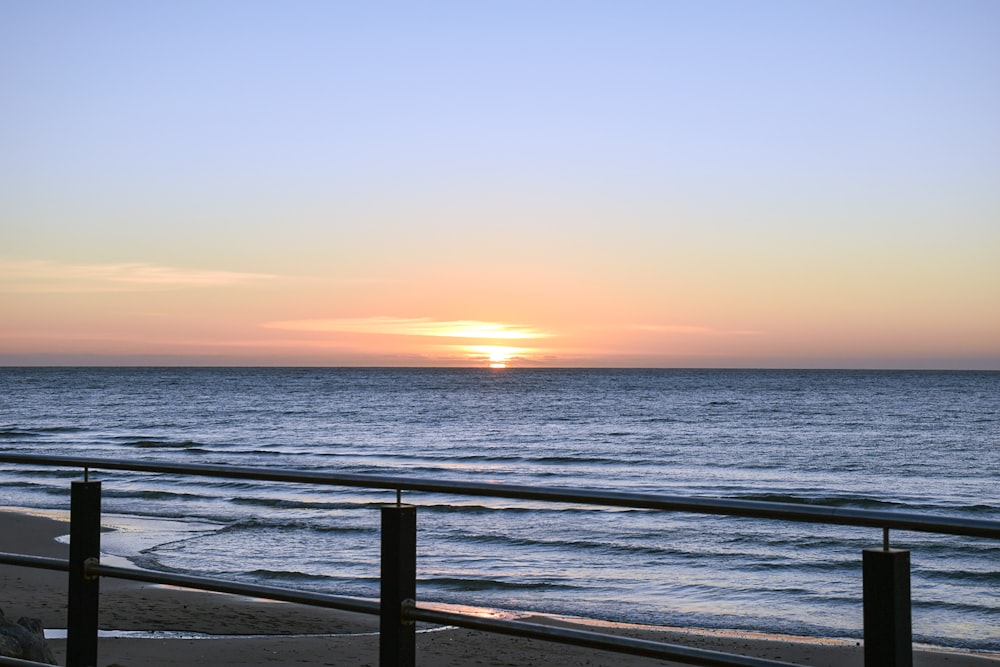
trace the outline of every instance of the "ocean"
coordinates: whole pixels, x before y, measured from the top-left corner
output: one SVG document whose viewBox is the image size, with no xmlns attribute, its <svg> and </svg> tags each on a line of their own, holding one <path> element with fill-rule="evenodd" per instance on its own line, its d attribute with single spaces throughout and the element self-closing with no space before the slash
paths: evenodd
<svg viewBox="0 0 1000 667">
<path fill-rule="evenodd" d="M 128 368 L 0 368 L 0 451 L 409 476 L 791 502 L 1000 519 L 1000 372 L 723 370 Z M 418 505 L 418 599 L 516 612 L 537 612 L 654 625 L 861 638 L 861 550 L 882 546 L 880 530 L 406 492 L 404 501 Z M 203 574 L 354 596 L 377 597 L 379 504 L 395 501 L 395 493 L 98 470 L 106 513 L 119 530 L 104 536 L 104 551 L 146 568 Z M 911 550 L 914 640 L 945 647 L 1000 651 L 1000 541 L 893 531 L 892 545 Z M 59 512 L 68 509 L 69 481 L 83 477 L 79 470 L 0 464 L 0 506 Z"/>
</svg>

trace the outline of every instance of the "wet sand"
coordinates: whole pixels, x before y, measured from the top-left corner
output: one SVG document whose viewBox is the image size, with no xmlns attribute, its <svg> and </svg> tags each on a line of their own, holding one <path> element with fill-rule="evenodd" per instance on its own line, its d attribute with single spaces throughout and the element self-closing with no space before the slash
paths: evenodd
<svg viewBox="0 0 1000 667">
<path fill-rule="evenodd" d="M 309 665 L 378 666 L 377 617 L 234 596 L 174 589 L 103 578 L 101 585 L 100 627 L 107 630 L 184 631 L 220 636 L 206 639 L 100 638 L 98 666 L 150 667 L 203 664 L 231 667 L 257 665 Z M 460 629 L 447 628 L 417 634 L 417 664 L 426 667 L 506 666 L 660 667 L 674 663 Z M 760 636 L 749 633 L 704 633 L 641 627 L 608 625 L 603 630 L 617 634 L 769 658 L 818 667 L 863 667 L 862 649 L 856 642 Z M 0 607 L 10 619 L 26 616 L 40 618 L 47 629 L 66 627 L 66 573 L 0 565 Z M 68 524 L 54 519 L 15 512 L 0 511 L 0 551 L 66 558 L 69 548 L 54 538 L 68 533 Z M 1000 667 L 1000 656 L 931 650 L 916 651 L 914 663 L 917 667 Z M 65 662 L 65 639 L 51 639 L 49 643 L 60 662 Z M 532 617 L 531 621 L 571 625 L 566 619 Z"/>
</svg>

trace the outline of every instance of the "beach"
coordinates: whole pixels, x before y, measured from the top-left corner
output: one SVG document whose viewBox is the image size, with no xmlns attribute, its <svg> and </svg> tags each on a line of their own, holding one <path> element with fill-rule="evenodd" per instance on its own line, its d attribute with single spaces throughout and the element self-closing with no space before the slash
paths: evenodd
<svg viewBox="0 0 1000 667">
<path fill-rule="evenodd" d="M 99 641 L 99 666 L 162 667 L 178 665 L 209 664 L 232 667 L 266 664 L 376 666 L 378 662 L 377 617 L 371 616 L 116 580 L 101 580 L 100 626 L 102 630 L 187 632 L 215 636 L 209 639 L 102 637 Z M 452 628 L 428 628 L 417 634 L 417 664 L 433 667 L 550 665 L 554 666 L 641 667 L 674 663 Z M 601 630 L 623 635 L 782 660 L 796 664 L 836 667 L 863 666 L 862 648 L 854 641 L 762 636 L 750 633 L 711 633 L 607 624 Z M 66 613 L 66 577 L 65 573 L 4 565 L 0 567 L 0 607 L 10 620 L 25 616 L 40 618 L 46 629 L 64 629 Z M 55 538 L 68 533 L 68 524 L 54 518 L 4 510 L 0 515 L 0 551 L 65 558 L 69 547 Z M 1000 657 L 939 650 L 917 650 L 914 664 L 925 667 L 994 667 L 1000 664 Z M 60 663 L 65 661 L 65 639 L 48 640 Z M 536 622 L 573 624 L 565 619 L 531 617 Z"/>
</svg>

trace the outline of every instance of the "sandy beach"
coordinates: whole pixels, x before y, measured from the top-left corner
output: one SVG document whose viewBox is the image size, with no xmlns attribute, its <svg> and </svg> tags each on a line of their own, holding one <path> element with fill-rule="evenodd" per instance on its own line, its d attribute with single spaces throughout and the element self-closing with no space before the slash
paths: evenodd
<svg viewBox="0 0 1000 667">
<path fill-rule="evenodd" d="M 100 627 L 105 630 L 142 631 L 182 631 L 218 636 L 207 639 L 178 639 L 101 637 L 99 645 L 99 664 L 129 667 L 207 664 L 231 667 L 267 664 L 373 666 L 378 665 L 377 617 L 225 595 L 167 588 L 107 579 L 102 580 Z M 676 664 L 447 627 L 417 634 L 417 664 L 432 667 L 551 665 L 555 666 L 636 667 Z M 782 660 L 798 664 L 831 667 L 862 667 L 862 648 L 854 642 L 763 637 L 746 633 L 706 633 L 611 625 L 605 630 L 625 635 Z M 0 567 L 0 607 L 9 618 L 38 617 L 49 630 L 66 627 L 66 574 L 6 565 Z M 0 512 L 0 551 L 66 558 L 69 548 L 55 539 L 68 533 L 68 524 L 55 519 L 8 511 Z M 1000 666 L 1000 656 L 929 650 L 916 651 L 915 666 L 992 667 Z M 50 645 L 60 661 L 65 661 L 65 639 L 50 639 Z M 534 618 L 541 623 L 570 623 L 562 619 Z"/>
</svg>

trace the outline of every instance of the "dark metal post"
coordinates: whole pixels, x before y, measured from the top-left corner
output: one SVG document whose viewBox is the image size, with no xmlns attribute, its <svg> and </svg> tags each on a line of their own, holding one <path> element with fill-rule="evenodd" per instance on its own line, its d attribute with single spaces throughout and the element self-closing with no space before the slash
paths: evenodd
<svg viewBox="0 0 1000 667">
<path fill-rule="evenodd" d="M 909 550 L 887 549 L 869 549 L 863 551 L 864 661 L 866 667 L 913 667 L 910 584 L 910 554 Z"/>
<path fill-rule="evenodd" d="M 384 505 L 381 509 L 381 589 L 380 612 L 380 667 L 415 667 L 415 622 L 403 618 L 403 603 L 416 598 L 416 507 L 412 505 Z"/>
<path fill-rule="evenodd" d="M 69 569 L 69 591 L 67 627 L 67 667 L 94 667 L 97 663 L 99 577 L 87 577 L 85 569 L 88 560 L 100 560 L 101 482 L 72 482 Z"/>
</svg>

